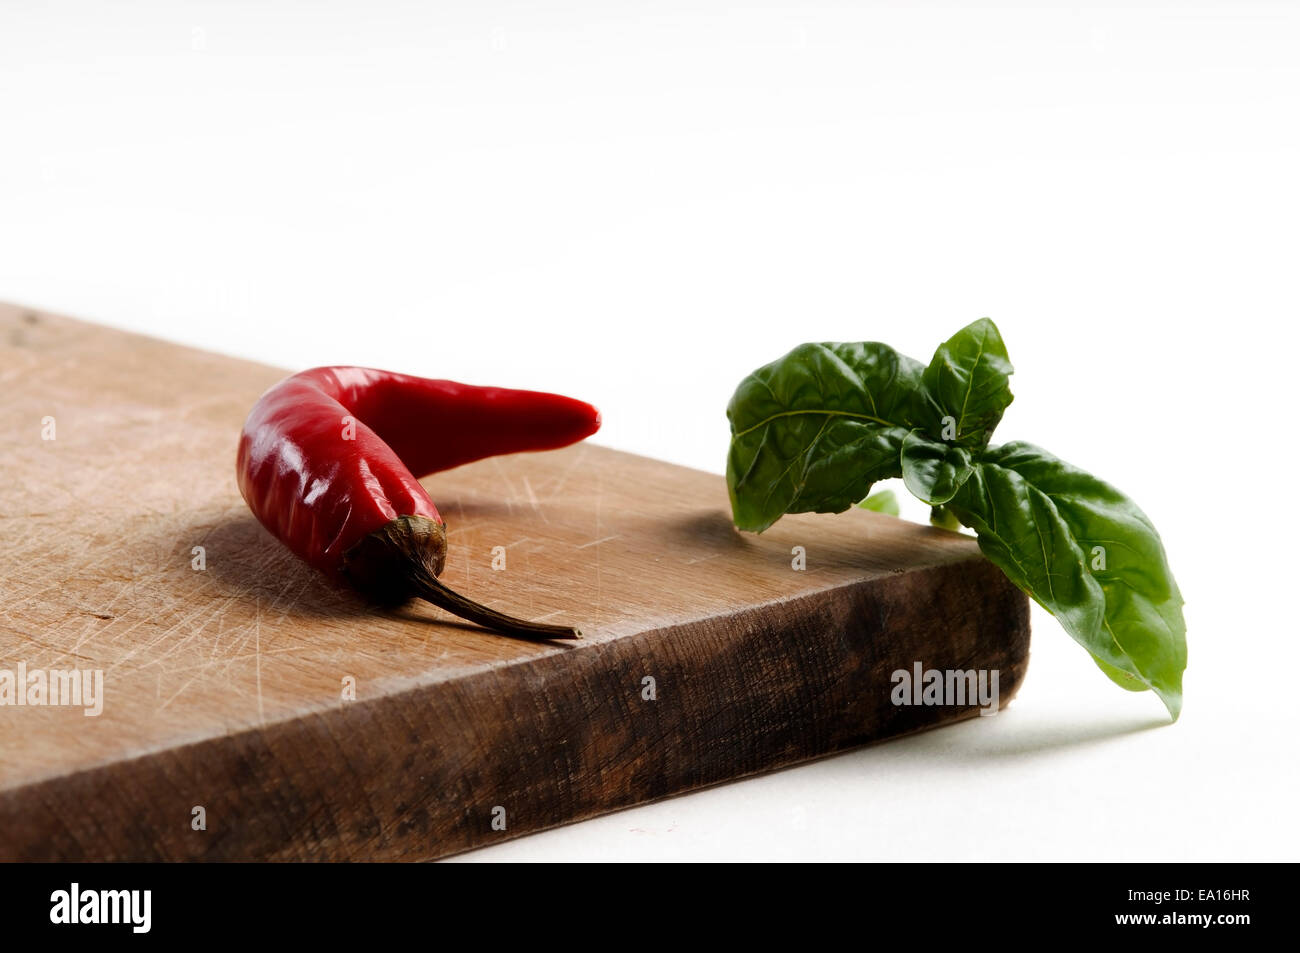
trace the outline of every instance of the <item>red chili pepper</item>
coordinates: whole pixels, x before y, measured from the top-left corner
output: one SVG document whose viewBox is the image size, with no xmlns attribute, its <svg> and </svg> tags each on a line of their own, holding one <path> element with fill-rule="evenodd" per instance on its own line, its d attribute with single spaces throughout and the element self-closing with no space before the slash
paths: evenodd
<svg viewBox="0 0 1300 953">
<path fill-rule="evenodd" d="M 580 638 L 578 629 L 527 622 L 493 611 L 452 591 L 438 580 L 446 559 L 445 524 L 417 478 L 492 455 L 559 448 L 583 439 L 599 429 L 600 413 L 589 404 L 555 394 L 466 385 L 359 367 L 321 367 L 297 373 L 271 388 L 256 402 L 244 425 L 237 456 L 238 484 L 246 502 L 262 524 L 303 560 L 380 604 L 395 605 L 417 596 L 478 624 L 514 635 L 535 638 Z"/>
</svg>

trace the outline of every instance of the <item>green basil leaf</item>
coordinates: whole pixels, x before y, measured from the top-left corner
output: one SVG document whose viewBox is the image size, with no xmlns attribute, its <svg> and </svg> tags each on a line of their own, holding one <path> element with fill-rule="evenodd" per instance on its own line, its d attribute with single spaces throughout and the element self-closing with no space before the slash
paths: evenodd
<svg viewBox="0 0 1300 953">
<path fill-rule="evenodd" d="M 896 496 L 892 490 L 883 490 L 870 495 L 857 504 L 861 508 L 897 517 L 900 513 L 900 506 Z"/>
<path fill-rule="evenodd" d="M 962 528 L 962 524 L 950 510 L 943 506 L 935 506 L 931 508 L 930 519 L 931 525 L 954 532 L 959 532 Z"/>
<path fill-rule="evenodd" d="M 974 470 L 970 451 L 960 446 L 930 440 L 917 431 L 913 431 L 904 440 L 901 450 L 901 466 L 904 482 L 910 492 L 919 499 L 934 506 L 942 505 L 952 499 Z"/>
<path fill-rule="evenodd" d="M 1006 407 L 1013 401 L 1008 378 L 1013 372 L 1004 343 L 994 322 L 985 318 L 974 322 L 958 332 L 937 349 L 922 378 L 923 389 L 917 413 L 928 436 L 965 447 L 977 449 L 986 446 Z"/>
<path fill-rule="evenodd" d="M 727 466 L 727 480 L 735 524 L 742 530 L 762 531 L 788 512 L 841 512 L 864 498 L 875 481 L 900 475 L 900 448 L 914 424 L 913 405 L 923 366 L 884 344 L 870 342 L 853 344 L 805 344 L 749 375 L 739 386 L 727 409 L 732 435 Z"/>
<path fill-rule="evenodd" d="M 972 473 L 948 505 L 964 523 L 976 530 L 982 551 L 1017 584 L 1057 617 L 1072 637 L 1086 648 L 1107 675 L 1126 688 L 1155 691 L 1176 721 L 1182 705 L 1182 675 L 1186 665 L 1185 625 L 1182 612 L 1183 602 L 1156 529 L 1138 507 L 1115 488 L 1028 443 L 1015 443 L 989 449 L 980 456 Z"/>
</svg>

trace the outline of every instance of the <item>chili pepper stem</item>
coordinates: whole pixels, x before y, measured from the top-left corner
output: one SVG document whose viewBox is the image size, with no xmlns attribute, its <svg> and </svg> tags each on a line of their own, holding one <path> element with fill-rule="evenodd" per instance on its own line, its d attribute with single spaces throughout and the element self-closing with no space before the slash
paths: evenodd
<svg viewBox="0 0 1300 953">
<path fill-rule="evenodd" d="M 581 631 L 572 627 L 537 623 L 504 614 L 474 601 L 449 588 L 437 578 L 445 563 L 446 538 L 444 525 L 424 517 L 404 516 L 392 520 L 379 530 L 365 537 L 343 556 L 343 573 L 363 595 L 381 604 L 396 605 L 413 598 L 421 598 L 463 619 L 509 636 L 534 640 L 582 638 Z"/>
<path fill-rule="evenodd" d="M 413 579 L 413 594 L 459 617 L 484 627 L 512 636 L 531 639 L 582 639 L 581 633 L 577 628 L 532 622 L 504 614 L 473 601 L 446 586 L 434 576 Z"/>
</svg>

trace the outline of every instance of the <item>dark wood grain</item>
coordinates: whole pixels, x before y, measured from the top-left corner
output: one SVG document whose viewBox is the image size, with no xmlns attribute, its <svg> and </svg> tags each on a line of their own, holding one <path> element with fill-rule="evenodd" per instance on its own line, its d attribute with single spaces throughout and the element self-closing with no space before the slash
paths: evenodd
<svg viewBox="0 0 1300 953">
<path fill-rule="evenodd" d="M 997 669 L 1004 705 L 1024 678 L 1029 642 L 1027 601 L 964 537 L 870 513 L 788 518 L 758 538 L 731 529 L 722 478 L 590 445 L 475 464 L 425 481 L 450 523 L 447 581 L 478 599 L 526 617 L 579 624 L 588 638 L 572 646 L 520 643 L 468 627 L 427 606 L 377 613 L 298 564 L 249 517 L 233 485 L 233 444 L 244 412 L 280 371 L 44 314 L 0 306 L 0 446 L 6 479 L 0 490 L 0 667 L 99 668 L 105 672 L 106 701 L 98 719 L 64 707 L 0 707 L 0 859 L 428 859 L 968 717 L 977 709 L 892 705 L 890 673 L 919 661 L 929 668 Z M 45 415 L 58 419 L 56 441 L 39 439 Z M 807 570 L 791 568 L 792 547 L 807 548 Z M 194 545 L 205 546 L 207 569 L 190 568 Z M 191 829 L 193 807 L 206 810 L 207 830 Z M 507 569 L 492 570 L 493 547 L 505 547 Z M 356 701 L 340 697 L 344 677 L 356 679 Z M 641 697 L 644 677 L 655 679 L 656 699 Z M 505 831 L 492 828 L 496 807 L 505 808 Z"/>
</svg>

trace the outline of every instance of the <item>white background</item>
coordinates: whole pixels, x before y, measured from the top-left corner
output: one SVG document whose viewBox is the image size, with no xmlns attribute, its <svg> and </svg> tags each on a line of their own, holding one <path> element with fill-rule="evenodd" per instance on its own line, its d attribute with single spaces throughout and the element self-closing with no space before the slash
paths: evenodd
<svg viewBox="0 0 1300 953">
<path fill-rule="evenodd" d="M 1297 859 L 1297 627 L 1292 610 L 1300 185 L 1300 5 L 1278 3 L 910 4 L 512 3 L 5 3 L 0 8 L 0 297 L 292 368 L 342 361 L 478 382 L 559 390 L 597 402 L 607 420 L 598 442 L 720 472 L 728 439 L 723 407 L 741 376 L 804 340 L 884 340 L 918 358 L 974 317 L 997 320 L 1018 370 L 999 440 L 1029 438 L 1126 489 L 1160 526 L 1189 606 L 1185 715 L 1169 728 L 1157 698 L 1114 688 L 1048 615 L 1037 613 L 1030 677 L 1004 714 L 501 845 L 468 859 Z"/>
</svg>

